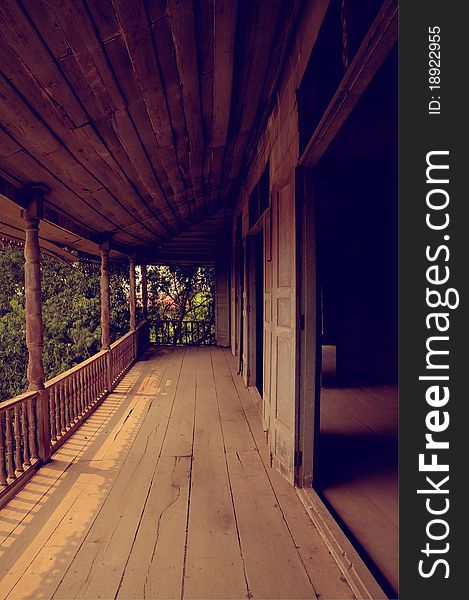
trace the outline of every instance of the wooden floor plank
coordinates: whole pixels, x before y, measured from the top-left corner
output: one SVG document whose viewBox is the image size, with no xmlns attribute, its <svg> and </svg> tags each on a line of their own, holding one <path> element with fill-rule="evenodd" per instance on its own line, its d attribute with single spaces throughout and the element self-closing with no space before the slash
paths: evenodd
<svg viewBox="0 0 469 600">
<path fill-rule="evenodd" d="M 188 349 L 185 354 L 180 377 L 181 384 L 178 389 L 173 408 L 170 421 L 146 507 L 118 592 L 118 598 L 180 598 L 182 593 L 182 580 L 189 492 L 195 406 L 197 350 Z"/>
<path fill-rule="evenodd" d="M 340 579 L 340 573 L 298 499 L 293 488 L 268 466 L 267 449 L 259 415 L 248 390 L 237 375 L 230 356 L 218 348 L 152 350 L 145 360 L 135 365 L 105 402 L 55 456 L 0 513 L 2 535 L 0 547 L 0 598 L 173 598 L 178 600 L 264 598 L 353 598 L 349 586 Z"/>
<path fill-rule="evenodd" d="M 325 599 L 350 599 L 354 598 L 352 591 L 342 576 L 334 560 L 325 546 L 321 537 L 298 500 L 296 493 L 289 483 L 269 465 L 268 449 L 258 409 L 253 400 L 251 395 L 240 377 L 236 375 L 236 359 L 226 350 L 224 355 L 231 372 L 233 383 L 236 389 L 242 409 L 248 424 L 263 464 L 264 471 L 268 478 L 284 520 L 293 538 L 299 554 L 308 574 L 310 580 L 318 597 Z"/>
<path fill-rule="evenodd" d="M 290 533 L 286 524 L 264 468 L 256 445 L 241 407 L 226 360 L 222 354 L 215 350 L 212 354 L 213 369 L 225 446 L 230 481 L 249 589 L 253 598 L 316 598 L 315 592 Z M 269 548 L 269 553 L 264 552 L 264 548 Z"/>
<path fill-rule="evenodd" d="M 128 453 L 115 481 L 87 535 L 54 594 L 54 598 L 94 598 L 114 597 L 117 592 L 127 561 L 131 546 L 138 528 L 154 476 L 157 462 L 166 432 L 178 383 L 183 354 L 175 353 L 169 357 L 162 375 L 161 391 L 145 404 L 145 409 L 137 435 L 132 443 L 132 451 Z M 171 385 L 166 386 L 166 381 L 171 381 Z M 147 398 L 144 392 L 141 397 Z"/>
<path fill-rule="evenodd" d="M 245 598 L 248 594 L 243 565 L 224 454 L 225 454 L 210 359 L 210 350 L 200 348 L 197 369 L 196 411 L 190 501 L 190 512 L 188 524 L 187 547 L 183 595 L 187 599 L 236 599 Z"/>
<path fill-rule="evenodd" d="M 53 514 L 46 519 L 37 519 L 24 532 L 33 535 L 32 539 L 27 535 L 21 541 L 25 550 L 17 543 L 14 548 L 20 557 L 2 581 L 2 590 L 14 597 L 36 597 L 51 598 L 61 578 L 73 559 L 74 553 L 88 530 L 116 476 L 119 465 L 114 461 L 80 461 L 81 456 L 87 453 L 90 458 L 99 453 L 107 438 L 107 426 L 112 427 L 112 421 L 102 417 L 108 401 L 105 402 L 79 431 L 84 441 L 88 437 L 87 430 L 95 428 L 98 423 L 101 434 L 94 443 L 84 445 L 82 453 L 77 455 L 75 461 L 68 466 L 65 479 L 51 493 L 49 501 L 50 505 L 55 507 Z M 122 401 L 125 415 L 127 411 L 125 404 L 125 390 L 138 397 L 142 389 L 152 376 L 152 363 L 146 364 L 142 362 L 132 375 L 123 379 L 114 396 L 124 394 Z M 77 433 L 58 453 L 68 452 L 77 442 Z M 121 452 L 129 452 L 129 443 L 121 445 Z M 129 438 L 132 424 L 128 421 L 127 434 Z M 29 491 L 26 487 L 19 495 Z M 63 540 L 66 540 L 66 547 L 62 548 Z M 111 395 L 110 401 L 115 402 Z M 119 417 L 119 411 L 114 416 Z"/>
<path fill-rule="evenodd" d="M 35 506 L 41 504 L 41 514 L 45 515 L 46 511 L 44 507 L 50 494 L 59 485 L 59 481 L 72 463 L 84 455 L 91 446 L 94 450 L 107 440 L 107 429 L 126 412 L 126 408 L 122 390 L 127 387 L 132 388 L 140 377 L 143 363 L 138 363 L 131 372 L 127 374 L 116 389 L 97 410 L 93 415 L 93 418 L 86 421 L 67 443 L 54 455 L 52 460 L 41 468 L 30 483 L 1 510 L 1 517 L 0 549 L 10 545 L 11 541 L 7 542 L 7 538 L 12 535 L 16 537 L 19 529 L 31 521 Z"/>
</svg>

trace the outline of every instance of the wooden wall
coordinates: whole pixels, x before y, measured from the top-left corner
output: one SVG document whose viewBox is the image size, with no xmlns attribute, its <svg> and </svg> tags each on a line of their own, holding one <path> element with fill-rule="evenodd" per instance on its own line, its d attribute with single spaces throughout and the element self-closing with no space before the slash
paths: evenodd
<svg viewBox="0 0 469 600">
<path fill-rule="evenodd" d="M 255 232 L 262 226 L 264 233 L 264 359 L 262 412 L 265 429 L 268 435 L 273 464 L 293 483 L 294 473 L 293 455 L 296 421 L 296 386 L 297 372 L 296 307 L 297 303 L 296 284 L 296 219 L 295 170 L 299 157 L 298 112 L 296 94 L 328 4 L 328 0 L 304 3 L 295 34 L 280 81 L 281 81 L 267 125 L 259 139 L 247 171 L 244 175 L 242 186 L 233 214 L 233 240 L 231 290 L 231 349 L 234 354 L 239 355 L 241 334 L 243 338 L 242 374 L 246 385 L 254 385 L 252 347 L 255 343 L 255 332 L 249 330 L 249 314 L 252 309 L 252 300 L 249 296 L 250 262 L 246 256 L 249 245 L 247 239 L 253 230 L 249 221 L 249 195 L 261 176 L 269 160 L 270 166 L 270 205 L 254 228 Z M 236 239 L 236 223 L 240 216 L 242 223 L 242 237 L 244 249 L 244 288 L 235 274 Z M 241 311 L 243 312 L 243 333 L 236 328 Z"/>
<path fill-rule="evenodd" d="M 339 0 L 303 3 L 283 67 L 267 124 L 251 147 L 242 176 L 241 190 L 234 206 L 232 226 L 231 349 L 237 355 L 245 383 L 250 387 L 256 385 L 256 329 L 253 325 L 253 311 L 256 307 L 254 277 L 251 236 L 264 231 L 263 297 L 264 303 L 262 397 L 258 397 L 271 453 L 272 463 L 292 483 L 295 478 L 295 466 L 300 464 L 300 451 L 304 455 L 302 467 L 297 470 L 297 482 L 306 485 L 311 484 L 313 451 L 312 432 L 315 428 L 313 416 L 302 415 L 300 424 L 297 413 L 313 402 L 316 411 L 318 367 L 310 351 L 316 340 L 316 288 L 304 281 L 315 279 L 315 229 L 317 225 L 312 205 L 317 203 L 318 186 L 317 171 L 323 157 L 342 156 L 347 164 L 355 155 L 360 164 L 367 160 L 363 139 L 368 128 L 372 143 L 383 143 L 387 128 L 393 130 L 393 122 L 382 98 L 378 97 L 375 119 L 364 99 L 368 88 L 384 74 L 384 81 L 392 80 L 393 71 L 381 68 L 395 49 L 397 38 L 397 4 L 395 0 L 373 1 L 367 11 L 362 3 L 354 4 L 352 15 L 345 15 Z M 268 164 L 270 174 L 268 207 L 258 213 L 252 207 L 256 188 Z M 314 221 L 306 228 L 313 237 L 300 242 L 300 237 L 306 233 L 299 226 L 297 214 L 308 214 Z M 333 81 L 326 90 L 320 86 L 328 59 L 336 71 Z M 354 122 L 357 128 L 344 137 L 340 132 L 347 131 Z M 307 360 L 315 363 L 313 367 L 304 364 L 304 356 L 308 349 Z M 334 148 L 334 143 L 339 137 L 342 145 Z M 316 102 L 318 115 L 311 114 Z M 322 198 L 327 200 L 328 194 L 322 192 Z"/>
</svg>

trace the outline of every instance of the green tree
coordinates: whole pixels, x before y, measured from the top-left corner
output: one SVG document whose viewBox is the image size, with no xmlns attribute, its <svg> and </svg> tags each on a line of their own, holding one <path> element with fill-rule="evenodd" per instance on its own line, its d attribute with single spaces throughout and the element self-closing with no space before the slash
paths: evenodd
<svg viewBox="0 0 469 600">
<path fill-rule="evenodd" d="M 79 363 L 99 351 L 101 334 L 100 321 L 100 268 L 99 261 L 82 258 L 72 265 L 50 256 L 41 255 L 44 336 L 44 357 L 45 377 L 49 379 Z M 27 350 L 25 340 L 24 278 L 24 259 L 22 247 L 0 242 L 0 401 L 14 396 L 26 390 Z M 112 264 L 110 270 L 111 296 L 111 335 L 113 342 L 129 330 L 129 316 L 128 301 L 129 285 L 128 268 L 124 265 Z"/>
<path fill-rule="evenodd" d="M 207 342 L 212 339 L 214 332 L 214 272 L 213 268 L 191 266 L 183 267 L 156 266 L 150 267 L 148 272 L 149 292 L 149 315 L 152 322 L 170 321 L 171 325 L 168 329 L 172 335 L 172 343 L 189 343 L 191 339 L 185 339 L 183 323 L 189 321 L 209 322 L 210 326 L 204 330 L 206 339 L 198 340 Z"/>
</svg>

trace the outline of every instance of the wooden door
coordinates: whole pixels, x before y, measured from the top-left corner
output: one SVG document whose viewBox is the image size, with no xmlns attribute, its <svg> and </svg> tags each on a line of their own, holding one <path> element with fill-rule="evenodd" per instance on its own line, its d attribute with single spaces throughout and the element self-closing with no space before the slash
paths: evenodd
<svg viewBox="0 0 469 600">
<path fill-rule="evenodd" d="M 296 299 L 295 288 L 296 284 L 295 265 L 296 245 L 295 222 L 295 195 L 294 182 L 290 182 L 278 190 L 273 199 L 272 258 L 272 339 L 271 406 L 269 444 L 273 465 L 293 484 L 295 480 L 296 414 L 296 372 L 295 368 L 296 354 Z"/>
<path fill-rule="evenodd" d="M 266 212 L 264 220 L 264 354 L 263 377 L 263 427 L 265 432 L 269 432 L 270 426 L 271 404 L 271 369 L 272 353 L 271 355 L 272 339 L 271 325 L 272 317 L 272 243 L 271 211 L 270 207 Z"/>
</svg>

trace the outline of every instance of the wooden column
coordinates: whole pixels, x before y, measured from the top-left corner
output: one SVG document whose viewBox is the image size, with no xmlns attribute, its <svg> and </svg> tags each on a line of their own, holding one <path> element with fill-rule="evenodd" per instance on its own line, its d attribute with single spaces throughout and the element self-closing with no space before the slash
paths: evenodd
<svg viewBox="0 0 469 600">
<path fill-rule="evenodd" d="M 148 293 L 147 272 L 147 268 L 146 264 L 142 264 L 141 267 L 142 289 L 142 296 L 143 316 L 143 320 L 147 320 L 148 316 Z"/>
<path fill-rule="evenodd" d="M 25 278 L 25 306 L 26 328 L 26 343 L 28 351 L 28 360 L 27 375 L 30 391 L 37 390 L 40 397 L 36 407 L 30 406 L 29 419 L 30 427 L 34 432 L 34 424 L 37 428 L 38 456 L 44 462 L 48 461 L 50 444 L 49 429 L 49 416 L 48 393 L 44 385 L 43 344 L 42 297 L 41 288 L 40 253 L 39 236 L 39 225 L 42 214 L 42 195 L 31 198 L 23 213 L 25 224 L 25 244 L 24 248 L 25 262 L 24 268 Z"/>
<path fill-rule="evenodd" d="M 130 330 L 133 331 L 136 329 L 136 292 L 135 269 L 135 259 L 131 255 L 130 260 Z"/>
<path fill-rule="evenodd" d="M 109 266 L 109 242 L 107 241 L 100 245 L 101 259 L 100 296 L 101 294 L 101 350 L 109 350 L 111 341 L 110 338 L 110 289 Z"/>
</svg>

